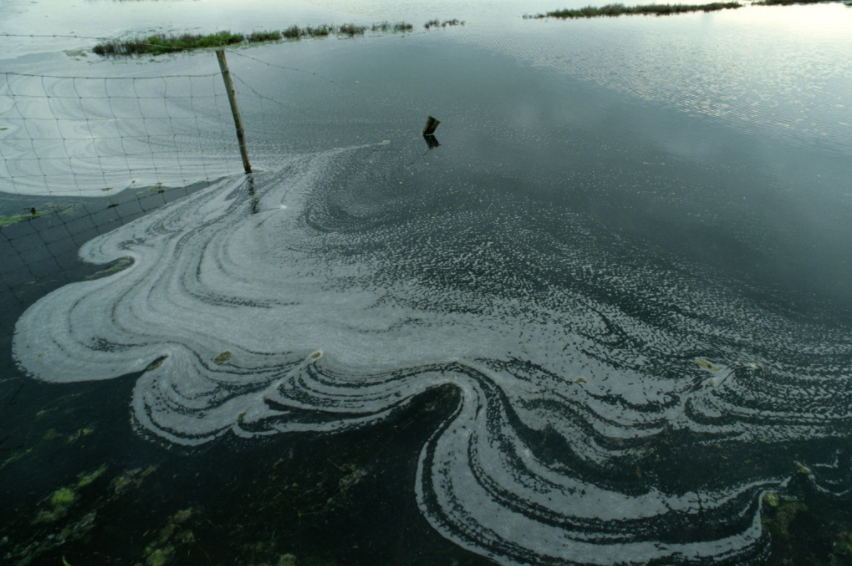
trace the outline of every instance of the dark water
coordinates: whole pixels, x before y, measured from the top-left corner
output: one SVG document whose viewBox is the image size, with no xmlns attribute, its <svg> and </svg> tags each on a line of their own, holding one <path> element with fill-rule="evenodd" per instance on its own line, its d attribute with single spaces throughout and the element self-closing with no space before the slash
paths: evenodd
<svg viewBox="0 0 852 566">
<path fill-rule="evenodd" d="M 745 129 L 736 104 L 730 114 L 689 109 L 674 80 L 614 81 L 553 66 L 553 28 L 521 40 L 474 32 L 476 42 L 422 35 L 265 47 L 230 53 L 256 174 L 180 189 L 127 192 L 108 198 L 6 196 L 3 210 L 56 205 L 56 213 L 4 228 L 2 426 L 3 554 L 12 563 L 156 563 L 443 564 L 486 563 L 780 563 L 789 556 L 827 564 L 847 561 L 849 467 L 850 159 L 836 112 L 800 102 L 815 128 L 776 130 L 773 114 L 759 110 Z M 209 71 L 212 55 L 173 57 L 168 71 Z M 442 121 L 431 146 L 418 134 L 429 113 Z M 630 39 L 641 25 L 658 34 L 663 24 L 651 19 L 616 29 Z M 797 107 L 779 88 L 773 108 Z M 837 77 L 818 99 L 835 101 Z M 708 78 L 735 76 L 708 63 Z M 664 95 L 639 96 L 640 85 L 652 85 Z M 572 38 L 557 46 L 576 56 Z"/>
</svg>

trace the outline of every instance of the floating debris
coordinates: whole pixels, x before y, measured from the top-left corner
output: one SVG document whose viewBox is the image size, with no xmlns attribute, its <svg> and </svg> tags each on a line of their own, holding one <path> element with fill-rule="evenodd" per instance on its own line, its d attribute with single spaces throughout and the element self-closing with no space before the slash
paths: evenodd
<svg viewBox="0 0 852 566">
<path fill-rule="evenodd" d="M 231 351 L 224 351 L 217 356 L 213 361 L 216 365 L 224 365 L 227 361 L 231 359 L 232 355 Z"/>
<path fill-rule="evenodd" d="M 427 121 L 422 133 L 425 136 L 432 135 L 435 131 L 438 126 L 441 122 L 430 115 L 427 119 Z"/>
</svg>

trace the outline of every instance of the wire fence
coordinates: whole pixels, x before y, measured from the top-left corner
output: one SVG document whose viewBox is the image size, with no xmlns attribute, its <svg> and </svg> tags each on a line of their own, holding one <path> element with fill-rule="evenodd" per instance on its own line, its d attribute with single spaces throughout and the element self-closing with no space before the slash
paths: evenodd
<svg viewBox="0 0 852 566">
<path fill-rule="evenodd" d="M 44 194 L 62 196 L 102 196 L 104 192 L 151 185 L 182 186 L 199 181 L 206 181 L 239 171 L 238 149 L 235 145 L 227 96 L 219 73 L 149 77 L 69 77 L 2 72 L 0 86 L 0 191 L 15 194 Z"/>
</svg>

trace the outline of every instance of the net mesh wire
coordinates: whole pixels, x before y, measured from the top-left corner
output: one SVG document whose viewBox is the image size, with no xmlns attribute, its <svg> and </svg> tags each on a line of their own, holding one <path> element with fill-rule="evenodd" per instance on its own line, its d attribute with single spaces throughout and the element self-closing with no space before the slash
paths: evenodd
<svg viewBox="0 0 852 566">
<path fill-rule="evenodd" d="M 4 193 L 67 196 L 102 196 L 104 192 L 152 185 L 185 186 L 194 182 L 210 180 L 240 171 L 240 163 L 227 96 L 219 73 L 152 77 L 63 77 L 3 72 L 0 87 L 0 188 Z"/>
<path fill-rule="evenodd" d="M 150 77 L 70 77 L 1 72 L 0 77 L 0 277 L 0 291 L 7 300 L 23 306 L 60 285 L 116 266 L 85 266 L 77 257 L 81 244 L 224 176 L 243 173 L 231 110 L 220 73 Z"/>
</svg>

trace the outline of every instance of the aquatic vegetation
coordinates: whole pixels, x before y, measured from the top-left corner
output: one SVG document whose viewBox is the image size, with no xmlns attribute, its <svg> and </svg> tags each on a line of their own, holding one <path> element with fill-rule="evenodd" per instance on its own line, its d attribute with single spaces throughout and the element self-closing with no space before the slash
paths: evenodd
<svg viewBox="0 0 852 566">
<path fill-rule="evenodd" d="M 26 220 L 30 220 L 55 213 L 64 213 L 66 214 L 73 211 L 73 207 L 62 209 L 62 207 L 50 204 L 47 204 L 42 206 L 38 211 L 36 208 L 29 208 L 27 214 L 4 217 L 0 217 L 0 228 L 10 226 Z"/>
<path fill-rule="evenodd" d="M 777 6 L 782 5 L 782 6 L 797 5 L 819 4 L 839 2 L 843 0 L 760 0 L 753 3 L 755 5 Z M 847 2 L 846 5 L 852 5 L 852 2 Z"/>
<path fill-rule="evenodd" d="M 740 8 L 744 6 L 737 2 L 715 2 L 713 3 L 692 5 L 678 4 L 656 4 L 633 6 L 626 6 L 622 4 L 609 4 L 602 7 L 589 6 L 578 9 L 565 9 L 532 16 L 526 14 L 525 19 L 536 19 L 549 18 L 568 19 L 602 17 L 614 17 L 624 15 L 673 15 L 698 11 L 707 12 Z"/>
<path fill-rule="evenodd" d="M 304 30 L 300 29 L 297 25 L 294 25 L 282 31 L 281 34 L 284 38 L 289 39 L 297 39 L 301 38 L 303 34 L 307 35 Z"/>
<path fill-rule="evenodd" d="M 57 490 L 53 493 L 48 501 L 50 508 L 41 510 L 35 518 L 34 523 L 47 523 L 56 521 L 65 514 L 68 508 L 73 504 L 77 497 L 75 490 L 65 487 Z"/>
<path fill-rule="evenodd" d="M 385 21 L 380 23 L 374 23 L 371 28 L 371 31 L 376 32 L 380 31 L 383 32 L 391 31 L 396 32 L 407 32 L 413 30 L 413 25 L 404 21 L 391 24 L 389 21 Z"/>
<path fill-rule="evenodd" d="M 218 355 L 214 358 L 213 362 L 218 365 L 222 365 L 232 358 L 232 354 L 230 351 L 224 351 Z"/>
<path fill-rule="evenodd" d="M 437 19 L 433 19 L 428 21 L 424 24 L 424 28 L 428 30 L 432 28 L 443 27 L 441 28 L 456 26 L 464 26 L 465 22 L 457 19 L 447 20 L 441 21 Z"/>
<path fill-rule="evenodd" d="M 94 53 L 103 56 L 126 56 L 148 54 L 164 54 L 196 49 L 224 47 L 245 41 L 245 35 L 232 33 L 228 31 L 221 31 L 211 34 L 160 34 L 132 40 L 110 41 L 96 45 L 93 49 Z"/>
<path fill-rule="evenodd" d="M 55 492 L 52 496 L 50 500 L 51 504 L 55 507 L 60 507 L 58 506 L 66 507 L 74 501 L 75 497 L 75 493 L 71 489 L 67 488 L 61 488 Z"/>
<path fill-rule="evenodd" d="M 452 208 L 443 214 L 406 217 L 405 222 L 377 222 L 362 210 L 351 211 L 333 199 L 376 148 L 372 145 L 285 158 L 280 171 L 254 177 L 251 193 L 243 179 L 226 179 L 85 244 L 80 257 L 101 265 L 132 254 L 137 264 L 125 275 L 62 286 L 31 306 L 18 321 L 12 350 L 20 366 L 44 381 L 73 382 L 138 373 L 167 353 L 161 366 L 140 374 L 132 391 L 131 412 L 135 428 L 168 442 L 194 447 L 231 434 L 245 440 L 286 433 L 339 433 L 383 422 L 427 393 L 452 388 L 457 403 L 421 447 L 413 489 L 418 507 L 433 528 L 462 547 L 505 563 L 612 563 L 611 556 L 630 563 L 725 560 L 738 564 L 761 552 L 766 538 L 757 498 L 767 490 L 779 490 L 792 475 L 831 491 L 846 488 L 820 479 L 825 469 L 802 454 L 812 473 L 803 478 L 790 463 L 766 464 L 743 476 L 741 466 L 718 455 L 721 438 L 727 451 L 773 451 L 763 446 L 832 438 L 849 418 L 852 398 L 841 369 L 852 351 L 845 329 L 788 316 L 744 294 L 705 266 L 678 260 L 672 269 L 622 243 L 616 251 L 602 246 L 591 222 L 540 203 L 500 202 L 512 217 Z M 334 505 L 357 492 L 374 472 L 364 466 L 340 462 L 337 478 L 324 487 Z M 709 512 L 719 530 L 698 532 L 694 515 Z M 555 228 L 530 238 L 529 217 Z M 223 365 L 209 363 L 226 351 L 233 354 Z M 653 302 L 653 316 L 641 310 Z"/>
<path fill-rule="evenodd" d="M 246 37 L 247 41 L 251 43 L 273 41 L 277 41 L 282 39 L 282 31 L 261 31 L 259 32 L 253 32 Z"/>
<path fill-rule="evenodd" d="M 245 42 L 249 43 L 270 42 L 284 40 L 298 40 L 304 38 L 318 38 L 327 37 L 332 34 L 349 37 L 363 35 L 369 29 L 375 32 L 409 32 L 413 30 L 413 25 L 403 21 L 392 23 L 385 21 L 368 27 L 349 23 L 338 26 L 325 24 L 317 26 L 300 27 L 296 24 L 282 30 L 256 31 L 246 35 L 224 31 L 205 35 L 197 34 L 159 35 L 127 40 L 114 40 L 98 44 L 92 49 L 97 55 L 114 57 L 119 56 L 153 55 L 205 48 L 224 47 Z M 435 24 L 444 27 L 465 24 L 456 20 L 448 20 L 441 23 L 435 20 Z"/>
<path fill-rule="evenodd" d="M 77 484 L 78 489 L 85 487 L 92 483 L 100 477 L 106 472 L 107 468 L 106 464 L 105 464 L 95 471 L 80 478 Z"/>
<path fill-rule="evenodd" d="M 143 553 L 147 566 L 165 566 L 173 557 L 177 547 L 193 543 L 195 539 L 193 532 L 186 528 L 186 523 L 197 513 L 191 508 L 176 512 L 159 531 L 156 540 L 146 547 Z"/>
<path fill-rule="evenodd" d="M 94 427 L 86 427 L 79 429 L 67 437 L 65 441 L 66 444 L 71 444 L 86 436 L 91 435 L 94 431 Z"/>
<path fill-rule="evenodd" d="M 337 29 L 337 33 L 341 35 L 347 35 L 351 37 L 357 35 L 363 35 L 367 29 L 366 26 L 359 26 L 350 23 L 342 25 Z"/>
<path fill-rule="evenodd" d="M 120 272 L 133 265 L 133 261 L 131 258 L 126 257 L 122 258 L 119 258 L 114 265 L 106 269 L 97 272 L 91 275 L 87 276 L 87 279 L 92 279 L 109 275 Z"/>
<path fill-rule="evenodd" d="M 111 487 L 115 495 L 122 494 L 128 490 L 141 487 L 146 478 L 152 474 L 157 470 L 157 466 L 150 466 L 144 470 L 140 468 L 129 470 L 120 475 L 116 476 L 111 482 Z"/>
</svg>

